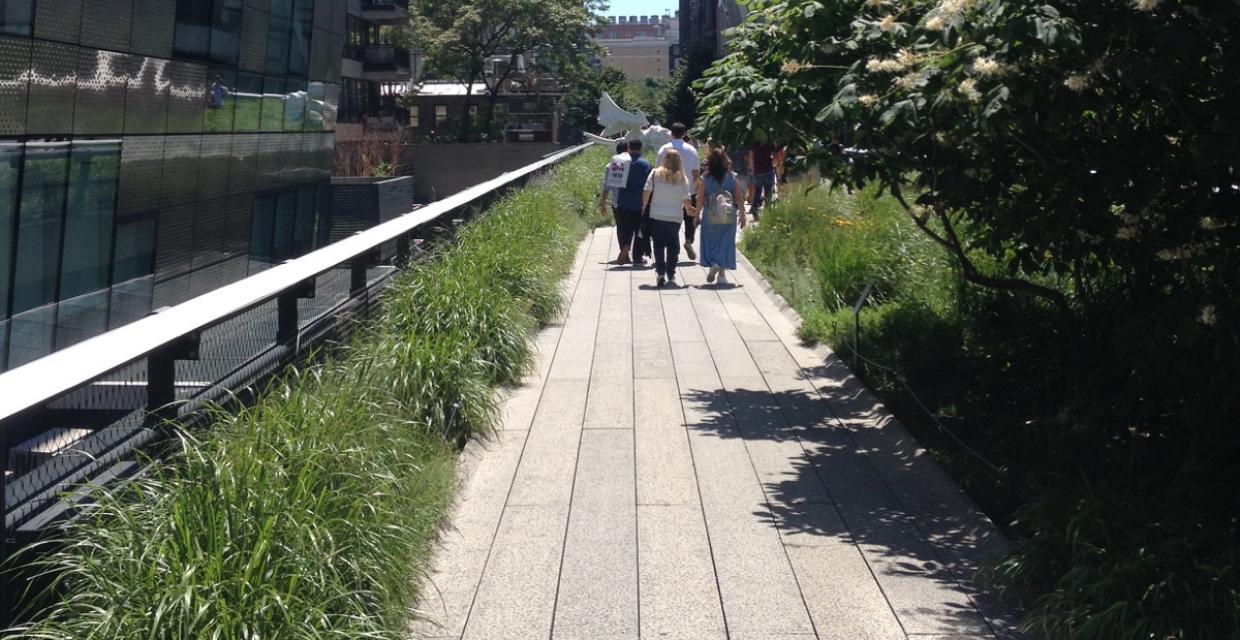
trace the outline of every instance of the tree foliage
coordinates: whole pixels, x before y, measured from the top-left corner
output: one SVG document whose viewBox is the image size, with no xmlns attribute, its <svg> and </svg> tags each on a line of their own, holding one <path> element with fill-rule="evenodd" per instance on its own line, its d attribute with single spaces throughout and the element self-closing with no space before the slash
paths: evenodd
<svg viewBox="0 0 1240 640">
<path fill-rule="evenodd" d="M 518 69 L 518 60 L 525 57 L 528 69 L 534 67 L 531 57 L 538 54 L 584 57 L 592 47 L 591 37 L 600 22 L 596 14 L 599 2 L 574 0 L 462 0 L 451 2 L 435 0 L 415 0 L 411 4 L 412 19 L 409 36 L 413 43 L 427 52 L 427 69 L 435 76 L 453 79 L 466 85 L 467 91 L 463 120 L 459 130 L 462 141 L 472 139 L 475 128 L 469 113 L 475 83 L 485 82 L 487 104 L 480 125 L 482 131 L 490 130 L 499 96 Z M 501 61 L 498 73 L 492 72 L 492 61 Z"/>
<path fill-rule="evenodd" d="M 801 161 L 818 167 L 837 185 L 880 185 L 898 199 L 910 220 L 944 250 L 966 281 L 1037 300 L 1059 312 L 1061 336 L 1077 359 L 1064 365 L 1062 379 L 1045 382 L 1066 387 L 1067 404 L 1049 427 L 1081 436 L 1080 460 L 1100 492 L 1155 491 L 1191 519 L 1218 555 L 1178 559 L 1231 572 L 1231 582 L 1214 580 L 1211 593 L 1240 607 L 1234 571 L 1238 490 L 1166 493 L 1169 487 L 1235 475 L 1240 445 L 1232 424 L 1240 413 L 1240 334 L 1240 30 L 1240 2 L 1214 0 L 751 0 L 751 17 L 734 35 L 731 52 L 700 81 L 699 127 L 729 144 L 771 139 L 803 149 Z M 1039 568 L 1045 576 L 1062 570 L 1054 614 L 1044 617 L 1053 637 L 1218 637 L 1219 621 L 1169 614 L 1127 636 L 1113 614 L 1139 618 L 1153 612 L 1149 600 L 1185 586 L 1183 567 L 1152 567 L 1148 576 L 1086 573 L 1059 551 L 1047 552 L 1063 565 Z M 1180 544 L 1166 532 L 1185 529 L 1172 510 L 1149 509 L 1133 535 L 1132 558 L 1160 545 Z M 1049 530 L 1072 518 L 1046 518 L 1032 545 L 1052 538 L 1074 553 L 1100 554 L 1119 539 L 1065 540 Z M 1151 584 L 1135 594 L 1120 610 L 1117 590 Z M 1095 580 L 1088 594 L 1070 587 L 1072 580 Z"/>
</svg>

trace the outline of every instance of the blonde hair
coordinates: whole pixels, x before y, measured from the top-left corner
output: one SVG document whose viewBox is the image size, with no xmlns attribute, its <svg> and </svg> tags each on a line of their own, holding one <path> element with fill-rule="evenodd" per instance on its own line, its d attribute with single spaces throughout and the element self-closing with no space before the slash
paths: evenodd
<svg viewBox="0 0 1240 640">
<path fill-rule="evenodd" d="M 654 179 L 667 183 L 672 183 L 683 182 L 687 179 L 683 167 L 681 155 L 676 151 L 670 148 L 665 154 L 662 162 L 659 168 L 655 169 L 654 174 Z"/>
</svg>

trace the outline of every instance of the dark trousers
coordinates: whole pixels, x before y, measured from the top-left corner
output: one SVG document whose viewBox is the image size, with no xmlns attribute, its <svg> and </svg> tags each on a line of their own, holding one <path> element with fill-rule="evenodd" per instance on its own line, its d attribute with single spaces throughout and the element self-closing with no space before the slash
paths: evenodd
<svg viewBox="0 0 1240 640">
<path fill-rule="evenodd" d="M 679 257 L 680 247 L 679 240 L 680 222 L 669 222 L 651 219 L 649 225 L 654 247 L 654 255 L 656 272 L 660 275 L 670 278 L 674 277 Z"/>
<path fill-rule="evenodd" d="M 613 209 L 619 244 L 622 251 L 628 251 L 633 245 L 634 238 L 637 233 L 642 220 L 642 213 L 639 211 L 629 211 L 618 209 Z"/>
<path fill-rule="evenodd" d="M 753 179 L 755 187 L 755 194 L 751 209 L 755 220 L 757 220 L 760 211 L 764 205 L 769 203 L 774 194 L 775 180 L 775 175 L 773 171 L 768 173 L 754 175 Z"/>
<path fill-rule="evenodd" d="M 689 215 L 687 209 L 683 216 L 685 244 L 693 244 L 695 240 L 696 231 L 698 224 L 696 218 Z M 696 207 L 696 194 L 692 194 L 690 198 L 692 206 Z"/>
<path fill-rule="evenodd" d="M 652 248 L 650 226 L 649 208 L 647 207 L 640 215 L 636 237 L 634 238 L 633 253 L 633 260 L 636 262 L 652 254 Z"/>
</svg>

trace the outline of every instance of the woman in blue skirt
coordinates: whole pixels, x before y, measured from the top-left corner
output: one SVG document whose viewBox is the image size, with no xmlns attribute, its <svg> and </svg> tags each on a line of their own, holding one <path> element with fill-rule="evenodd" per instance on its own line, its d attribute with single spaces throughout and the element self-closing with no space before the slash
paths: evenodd
<svg viewBox="0 0 1240 640">
<path fill-rule="evenodd" d="M 709 268 L 707 283 L 713 283 L 718 279 L 719 284 L 727 284 L 727 271 L 736 269 L 736 238 L 738 225 L 743 229 L 746 223 L 743 194 L 736 176 L 731 170 L 729 161 L 722 149 L 716 148 L 708 154 L 706 170 L 697 184 L 697 216 L 700 222 L 700 244 L 699 259 L 701 266 Z"/>
</svg>

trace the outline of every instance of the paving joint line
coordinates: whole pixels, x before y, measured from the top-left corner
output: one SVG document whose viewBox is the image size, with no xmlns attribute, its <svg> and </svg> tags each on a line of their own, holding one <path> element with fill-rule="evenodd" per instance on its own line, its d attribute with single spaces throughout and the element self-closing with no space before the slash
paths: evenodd
<svg viewBox="0 0 1240 640">
<path fill-rule="evenodd" d="M 840 428 L 845 432 L 856 451 L 860 451 L 866 462 L 880 482 L 903 512 L 908 524 L 913 527 L 935 557 L 951 577 L 961 593 L 967 598 L 973 610 L 990 632 L 992 637 L 999 638 L 1000 636 L 989 618 L 981 609 L 972 594 L 969 583 L 961 579 L 953 569 L 950 563 L 945 562 L 938 548 L 932 542 L 907 505 L 900 497 L 884 476 L 879 472 L 878 468 L 868 451 L 860 446 L 855 437 L 854 430 L 846 424 L 840 418 L 832 403 L 812 381 L 809 374 L 792 353 L 785 341 L 781 337 L 780 342 L 785 351 L 796 365 L 797 370 L 814 393 L 823 403 L 831 417 Z M 762 312 L 752 295 L 747 290 L 745 294 L 773 333 L 779 338 L 779 334 L 771 324 L 767 314 Z M 745 259 L 749 270 L 745 275 L 759 284 L 756 279 L 761 278 L 765 282 L 765 277 Z M 825 483 L 817 465 L 812 465 L 816 476 L 826 489 Z M 852 528 L 839 509 L 837 504 L 836 508 L 851 535 Z M 873 575 L 873 569 L 858 545 L 858 551 L 862 553 L 863 558 Z M 897 615 L 897 621 L 905 632 L 906 637 L 910 635 L 905 628 L 902 620 Z M 890 605 L 890 600 L 881 584 L 878 585 Z M 857 377 L 850 370 L 850 376 Z M 762 291 L 762 295 L 768 295 L 766 291 Z M 865 385 L 858 379 L 858 383 Z M 804 451 L 804 445 L 802 441 L 802 448 Z M 748 350 L 748 342 L 745 346 Z M 828 497 L 831 495 L 828 489 Z"/>
<path fill-rule="evenodd" d="M 466 635 L 482 582 L 485 580 L 499 530 L 509 506 L 509 502 L 515 482 L 537 415 L 537 407 L 541 404 L 547 385 L 547 375 L 540 381 L 539 398 L 522 442 L 521 451 L 509 482 L 500 516 L 492 533 L 481 575 L 474 587 L 474 591 L 459 637 L 463 640 Z M 594 231 L 585 242 L 585 248 L 582 254 L 582 264 L 576 271 L 572 294 L 568 298 L 568 305 L 562 312 L 565 319 L 575 300 L 595 238 Z M 562 327 L 556 338 L 556 346 L 551 355 L 548 370 L 548 376 L 558 354 L 563 335 Z"/>
</svg>

